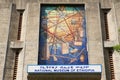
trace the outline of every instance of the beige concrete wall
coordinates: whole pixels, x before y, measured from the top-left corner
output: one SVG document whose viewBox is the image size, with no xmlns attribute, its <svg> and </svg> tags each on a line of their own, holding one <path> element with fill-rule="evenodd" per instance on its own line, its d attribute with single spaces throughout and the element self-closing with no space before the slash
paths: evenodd
<svg viewBox="0 0 120 80">
<path fill-rule="evenodd" d="M 6 57 L 8 41 L 9 28 L 10 24 L 11 10 L 11 6 L 9 6 L 6 4 L 0 4 L 0 80 L 4 80 L 3 79 L 4 70 L 5 62 L 6 58 L 5 60 Z"/>
<path fill-rule="evenodd" d="M 120 5 L 119 0 L 115 0 L 114 2 L 115 4 L 114 6 L 111 2 L 111 0 L 51 0 L 48 2 L 48 0 L 0 0 L 0 3 L 7 1 L 7 3 L 12 3 L 10 2 L 16 3 L 17 7 L 17 9 L 25 9 L 25 11 L 23 15 L 23 21 L 22 28 L 21 41 L 24 41 L 24 47 L 20 53 L 19 58 L 18 67 L 17 80 L 27 80 L 27 65 L 30 64 L 37 64 L 38 60 L 38 49 L 39 35 L 40 11 L 40 3 L 48 3 L 55 4 L 55 3 L 59 4 L 61 3 L 66 4 L 64 3 L 73 4 L 81 4 L 85 3 L 86 11 L 87 30 L 88 43 L 88 47 L 89 63 L 92 64 L 102 64 L 103 67 L 102 78 L 101 80 L 106 80 L 105 77 L 104 61 L 103 48 L 102 35 L 101 31 L 100 12 L 100 8 L 111 8 L 111 3 L 114 9 L 109 14 L 109 25 L 113 28 L 110 29 L 111 39 L 113 40 L 117 40 L 117 37 L 112 34 L 113 33 L 115 32 L 115 35 L 117 31 L 115 31 L 111 30 L 115 28 L 113 27 L 116 26 L 120 28 L 120 18 L 119 14 L 120 10 Z M 4 4 L 0 4 L 0 56 L 0 73 L 3 73 L 4 69 L 5 59 L 7 48 L 8 37 L 9 31 L 10 22 L 11 10 L 10 5 Z M 119 74 L 120 76 L 120 66 L 118 62 L 120 57 L 119 58 L 119 54 L 114 54 L 114 59 L 115 65 L 114 63 L 115 69 L 115 74 L 116 80 L 120 80 Z M 3 74 L 0 75 L 0 80 L 2 80 L 2 78 Z M 100 6 L 99 3 L 99 2 L 101 2 Z M 120 36 L 119 39 L 120 41 Z"/>
<path fill-rule="evenodd" d="M 91 3 L 93 2 L 89 3 L 91 2 L 85 4 L 86 8 L 86 13 L 87 25 L 87 29 L 88 45 L 89 62 L 89 64 L 102 64 L 103 69 L 102 72 L 102 79 L 100 80 L 106 80 L 104 65 L 104 61 L 103 48 L 102 36 L 101 29 L 100 14 L 100 10 L 99 3 L 97 2 Z M 27 22 L 26 33 L 26 37 L 25 46 L 26 44 L 25 54 L 24 71 L 24 75 L 23 80 L 26 80 L 27 77 L 26 68 L 28 64 L 37 64 L 38 54 L 38 45 L 39 27 L 38 29 L 39 25 L 39 20 L 40 16 L 39 18 L 40 13 L 38 11 L 39 11 L 40 8 L 38 9 L 38 4 L 35 5 L 34 3 L 30 3 L 29 5 L 28 3 L 28 9 Z M 54 2 L 52 3 L 51 1 L 52 5 L 53 4 L 58 2 Z M 69 1 L 66 3 L 70 3 Z M 47 2 L 43 2 L 41 3 L 45 3 Z M 81 3 L 83 2 L 78 2 Z M 62 3 L 61 1 L 60 3 Z M 39 10 L 37 11 L 35 10 L 37 10 Z M 32 59 L 31 57 L 32 55 Z"/>
<path fill-rule="evenodd" d="M 92 3 L 87 3 L 85 4 L 86 8 L 86 14 L 87 26 L 87 30 L 88 44 L 88 48 L 89 60 L 89 64 L 102 64 L 103 69 L 102 72 L 102 79 L 100 80 L 106 80 L 104 65 L 104 61 L 103 48 L 102 36 L 101 29 L 100 14 L 100 10 L 99 3 L 97 2 L 94 3 L 90 2 Z M 28 64 L 37 64 L 38 46 L 37 48 L 38 44 L 38 39 L 39 33 L 38 35 L 39 30 L 36 30 L 40 28 L 37 28 L 36 24 L 38 25 L 39 22 L 34 22 L 34 19 L 38 19 L 40 18 L 37 16 L 41 14 L 37 11 L 37 12 L 38 13 L 33 13 L 34 11 L 34 7 L 35 8 L 31 2 L 28 7 L 28 17 L 27 21 L 26 36 L 26 44 L 25 61 L 24 68 L 25 70 L 27 65 Z M 24 80 L 26 80 L 26 75 L 27 75 L 26 71 L 24 70 L 25 72 L 24 76 Z M 32 58 L 30 57 L 31 55 L 32 57 Z M 78 2 L 81 3 L 83 2 Z M 36 7 L 38 10 L 37 6 Z M 55 3 L 57 3 L 56 1 Z M 69 3 L 68 1 L 67 3 Z M 33 14 L 31 14 L 32 12 Z M 32 23 L 31 21 L 32 19 Z M 38 21 L 40 20 L 36 20 Z M 33 53 L 35 54 L 32 54 Z"/>
<path fill-rule="evenodd" d="M 89 64 L 102 64 L 102 79 L 100 80 L 106 80 L 105 71 L 104 61 L 103 46 L 102 38 L 101 27 L 100 12 L 100 8 L 99 3 L 95 3 L 91 2 L 92 3 L 86 3 L 86 18 L 87 24 L 86 22 L 87 26 L 87 36 L 88 46 L 88 50 Z"/>
</svg>

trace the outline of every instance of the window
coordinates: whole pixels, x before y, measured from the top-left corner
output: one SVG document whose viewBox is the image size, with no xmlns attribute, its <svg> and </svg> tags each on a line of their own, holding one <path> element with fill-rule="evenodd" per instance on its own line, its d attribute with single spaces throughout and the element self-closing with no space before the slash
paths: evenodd
<svg viewBox="0 0 120 80">
<path fill-rule="evenodd" d="M 107 16 L 109 11 L 111 10 L 109 9 L 103 9 L 102 12 L 103 19 L 104 23 L 103 27 L 104 26 L 103 30 L 104 28 L 104 36 L 105 34 L 104 39 L 105 40 L 109 40 L 110 39 L 109 35 L 109 31 L 108 20 L 108 16 Z"/>
</svg>

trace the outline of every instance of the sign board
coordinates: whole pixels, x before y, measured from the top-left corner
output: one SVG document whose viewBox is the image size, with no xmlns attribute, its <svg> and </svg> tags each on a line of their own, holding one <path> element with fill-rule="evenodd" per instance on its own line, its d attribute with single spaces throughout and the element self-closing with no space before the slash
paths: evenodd
<svg viewBox="0 0 120 80">
<path fill-rule="evenodd" d="M 101 73 L 102 72 L 102 68 L 101 65 L 28 65 L 27 70 L 28 73 Z"/>
</svg>

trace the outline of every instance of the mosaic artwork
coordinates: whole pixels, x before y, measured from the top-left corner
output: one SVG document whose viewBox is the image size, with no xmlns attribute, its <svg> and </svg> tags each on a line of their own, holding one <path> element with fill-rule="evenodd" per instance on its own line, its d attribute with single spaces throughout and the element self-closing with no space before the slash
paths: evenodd
<svg viewBox="0 0 120 80">
<path fill-rule="evenodd" d="M 88 64 L 88 55 L 86 46 L 87 42 L 86 33 L 85 13 L 84 6 L 62 5 L 54 5 L 56 6 L 51 5 L 49 6 L 41 6 L 41 14 L 40 23 L 41 23 L 40 27 L 40 31 L 39 48 L 39 58 L 38 63 L 42 65 L 81 65 Z"/>
</svg>

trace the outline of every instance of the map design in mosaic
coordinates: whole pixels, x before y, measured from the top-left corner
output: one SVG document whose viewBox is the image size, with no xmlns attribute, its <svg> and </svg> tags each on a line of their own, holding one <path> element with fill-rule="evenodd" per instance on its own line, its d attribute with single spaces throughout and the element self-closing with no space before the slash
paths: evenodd
<svg viewBox="0 0 120 80">
<path fill-rule="evenodd" d="M 85 13 L 84 6 L 79 6 L 65 5 L 61 5 L 55 6 L 49 5 L 51 6 L 42 6 L 41 9 L 41 14 L 40 23 L 41 21 L 40 30 L 39 48 L 39 64 L 48 65 L 81 65 L 88 64 L 88 55 L 86 45 L 87 41 L 86 34 L 86 28 L 85 17 Z"/>
</svg>

